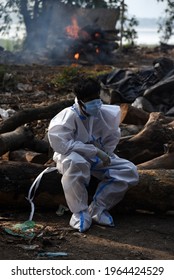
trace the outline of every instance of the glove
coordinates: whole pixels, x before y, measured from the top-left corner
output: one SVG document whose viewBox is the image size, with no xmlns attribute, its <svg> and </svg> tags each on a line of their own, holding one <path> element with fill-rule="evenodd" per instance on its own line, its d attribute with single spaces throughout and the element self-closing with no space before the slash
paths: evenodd
<svg viewBox="0 0 174 280">
<path fill-rule="evenodd" d="M 96 154 L 101 160 L 102 162 L 103 160 L 103 166 L 105 166 L 109 165 L 111 161 L 110 162 L 110 157 L 103 151 L 99 149 L 98 149 Z"/>
</svg>

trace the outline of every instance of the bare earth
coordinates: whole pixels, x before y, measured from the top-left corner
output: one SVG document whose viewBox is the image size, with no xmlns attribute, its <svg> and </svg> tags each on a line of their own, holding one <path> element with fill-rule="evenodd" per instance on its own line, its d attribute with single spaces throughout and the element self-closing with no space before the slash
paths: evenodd
<svg viewBox="0 0 174 280">
<path fill-rule="evenodd" d="M 61 217 L 57 216 L 55 212 L 48 212 L 38 211 L 35 215 L 36 228 L 35 233 L 42 233 L 34 239 L 14 236 L 5 232 L 4 228 L 9 228 L 13 224 L 23 223 L 28 217 L 29 213 L 9 212 L 2 213 L 10 217 L 11 221 L 1 221 L 0 240 L 0 260 L 36 260 L 47 259 L 49 258 L 38 255 L 42 252 L 65 252 L 68 256 L 58 256 L 53 259 L 70 260 L 127 260 L 174 260 L 174 242 L 173 238 L 174 226 L 174 221 L 173 216 L 168 215 L 163 216 L 159 216 L 149 213 L 120 214 L 114 218 L 116 226 L 114 228 L 110 228 L 97 225 L 93 225 L 87 233 L 79 233 L 69 227 L 70 212 Z"/>
<path fill-rule="evenodd" d="M 119 213 L 114 218 L 116 227 L 110 228 L 97 225 L 93 225 L 88 232 L 80 234 L 76 231 L 71 229 L 69 225 L 69 220 L 71 216 L 71 212 L 67 212 L 62 216 L 57 216 L 56 211 L 45 211 L 36 207 L 34 218 L 36 225 L 33 229 L 36 236 L 28 238 L 25 237 L 26 231 L 23 236 L 19 236 L 18 231 L 16 236 L 5 231 L 6 228 L 12 228 L 12 225 L 25 222 L 29 216 L 30 210 L 25 212 L 16 210 L 0 209 L 0 260 L 28 260 L 49 259 L 49 257 L 42 257 L 39 253 L 46 252 L 63 252 L 68 254 L 65 256 L 58 256 L 53 259 L 70 260 L 139 260 L 174 260 L 174 213 L 159 215 L 152 213 L 139 211 L 132 213 Z M 51 89 L 48 85 L 47 81 L 49 73 L 45 79 L 46 67 L 42 73 L 42 68 L 38 71 L 35 66 L 28 68 L 25 66 L 25 72 L 21 71 L 21 78 L 20 82 L 33 84 L 33 89 L 44 90 L 51 93 Z M 131 66 L 137 66 L 137 62 L 141 66 L 150 65 L 154 57 L 160 57 L 159 53 L 153 54 L 149 53 L 141 57 L 131 57 Z M 33 104 L 33 100 L 32 95 L 27 93 L 26 96 L 20 96 L 20 106 L 30 108 Z M 37 106 L 46 104 L 48 100 L 37 100 Z M 56 101 L 57 91 L 53 92 L 52 102 Z M 128 56 L 125 56 L 125 61 L 128 60 Z M 13 96 L 13 102 L 17 97 Z M 32 81 L 30 80 L 32 71 Z M 37 77 L 33 75 L 37 72 Z"/>
</svg>

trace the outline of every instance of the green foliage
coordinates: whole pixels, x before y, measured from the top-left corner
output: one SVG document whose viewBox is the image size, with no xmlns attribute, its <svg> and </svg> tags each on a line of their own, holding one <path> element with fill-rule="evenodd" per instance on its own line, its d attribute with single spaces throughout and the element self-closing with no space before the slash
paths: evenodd
<svg viewBox="0 0 174 280">
<path fill-rule="evenodd" d="M 22 47 L 23 41 L 21 40 L 4 39 L 3 39 L 0 39 L 0 46 L 2 46 L 6 51 L 10 51 L 12 52 L 20 50 Z"/>
<path fill-rule="evenodd" d="M 92 8 L 107 8 L 107 7 L 111 8 L 116 7 L 117 3 L 121 2 L 119 1 L 121 0 L 62 0 L 61 2 L 65 3 L 66 4 L 75 5 L 79 7 Z"/>
<path fill-rule="evenodd" d="M 63 87 L 68 85 L 66 84 L 68 84 L 74 80 L 78 74 L 79 69 L 76 67 L 65 67 L 62 72 L 61 72 L 55 76 L 53 78 L 51 82 L 54 86 L 59 87 Z"/>
<path fill-rule="evenodd" d="M 128 17 L 128 8 L 125 0 L 120 0 L 120 39 L 120 49 L 122 49 L 123 45 L 123 41 L 127 41 L 124 43 L 127 43 L 131 45 L 134 45 L 134 39 L 138 38 L 137 37 L 137 33 L 135 29 L 136 26 L 138 26 L 138 22 L 135 16 L 131 18 Z"/>
<path fill-rule="evenodd" d="M 13 49 L 13 42 L 10 40 L 5 40 L 5 42 L 4 46 L 5 50 L 10 51 L 14 50 Z"/>
<path fill-rule="evenodd" d="M 25 27 L 26 31 L 26 39 L 37 23 L 38 24 L 40 20 L 44 15 L 50 0 L 5 0 L 0 2 L 0 18 L 2 23 L 0 26 L 0 34 L 8 34 L 12 24 L 14 16 L 18 21 L 18 27 Z M 137 35 L 135 28 L 137 25 L 135 20 L 129 19 L 127 15 L 127 9 L 126 0 L 55 0 L 52 2 L 61 2 L 66 4 L 75 5 L 79 7 L 95 8 L 96 7 L 111 8 L 115 8 L 120 7 L 123 11 L 122 18 L 120 19 L 121 23 L 121 37 L 122 37 L 132 44 Z M 157 0 L 157 2 L 166 2 L 165 18 L 161 22 L 159 25 L 159 32 L 163 34 L 162 39 L 167 42 L 171 36 L 174 35 L 174 0 Z M 7 49 L 10 49 L 10 47 L 7 43 Z M 19 32 L 16 33 L 19 34 Z"/>
<path fill-rule="evenodd" d="M 27 36 L 36 26 L 40 21 L 40 19 L 49 20 L 47 17 L 47 13 L 50 2 L 50 0 L 4 0 L 0 5 L 0 18 L 2 23 L 0 27 L 0 34 L 8 34 L 13 22 L 14 17 L 17 20 L 18 24 L 15 31 L 20 31 L 18 29 L 25 28 Z M 105 8 L 109 7 L 117 7 L 120 0 L 63 0 L 54 0 L 53 3 L 56 2 L 60 3 L 61 2 L 66 4 L 75 5 L 78 7 L 83 7 L 92 8 L 101 7 Z M 16 32 L 16 36 L 19 34 Z"/>
<path fill-rule="evenodd" d="M 136 18 L 135 17 L 131 17 L 133 18 L 127 19 L 126 25 L 127 24 L 126 28 L 123 33 L 123 37 L 127 40 L 128 44 L 133 45 L 134 45 L 134 41 L 137 37 L 137 31 L 135 29 L 136 26 L 138 26 L 138 22 Z"/>
<path fill-rule="evenodd" d="M 68 66 L 63 68 L 61 72 L 56 75 L 52 78 L 51 83 L 52 84 L 56 87 L 59 88 L 69 87 L 73 82 L 79 80 L 82 76 L 89 77 L 95 78 L 100 75 L 103 75 L 109 72 L 111 70 L 102 70 L 98 71 L 95 69 L 88 69 L 90 70 L 85 69 L 85 70 L 78 66 L 75 66 L 71 65 L 73 66 Z"/>
<path fill-rule="evenodd" d="M 160 19 L 159 25 L 159 29 L 158 32 L 162 34 L 161 39 L 161 41 L 167 43 L 170 38 L 174 35 L 174 4 L 173 0 L 156 0 L 159 2 L 166 2 L 167 5 L 165 10 L 164 17 Z"/>
</svg>

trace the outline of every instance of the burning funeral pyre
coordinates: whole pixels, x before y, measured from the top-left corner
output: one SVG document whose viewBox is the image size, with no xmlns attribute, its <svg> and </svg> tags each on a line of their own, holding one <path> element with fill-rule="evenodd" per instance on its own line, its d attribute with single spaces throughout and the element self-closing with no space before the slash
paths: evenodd
<svg viewBox="0 0 174 280">
<path fill-rule="evenodd" d="M 30 64 L 34 63 L 41 64 L 57 65 L 74 63 L 85 64 L 114 64 L 114 54 L 118 47 L 118 32 L 116 29 L 116 23 L 118 19 L 119 12 L 115 9 L 104 9 L 100 8 L 96 9 L 92 9 L 76 8 L 58 3 L 54 8 L 49 16 L 50 20 L 49 24 L 42 22 L 35 28 L 34 32 L 35 36 L 34 35 L 30 49 L 26 49 L 11 55 L 4 51 L 0 51 L 0 63 L 7 63 Z M 44 45 L 42 42 L 42 37 L 47 36 L 44 40 Z"/>
<path fill-rule="evenodd" d="M 113 53 L 118 47 L 118 43 L 111 38 L 112 34 L 108 32 L 102 30 L 99 26 L 87 25 L 82 28 L 79 27 L 77 20 L 74 16 L 72 19 L 72 25 L 67 26 L 65 30 L 66 30 L 66 35 L 64 39 L 64 44 L 68 44 L 65 49 L 65 54 L 71 61 L 74 60 L 86 61 L 96 63 L 103 63 L 110 62 Z M 116 34 L 115 36 L 114 40 L 116 38 Z"/>
</svg>

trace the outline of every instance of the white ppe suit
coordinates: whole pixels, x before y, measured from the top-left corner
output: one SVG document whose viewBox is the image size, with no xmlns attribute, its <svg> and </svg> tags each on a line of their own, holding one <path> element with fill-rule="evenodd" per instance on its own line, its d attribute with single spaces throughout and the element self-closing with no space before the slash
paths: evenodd
<svg viewBox="0 0 174 280">
<path fill-rule="evenodd" d="M 48 131 L 48 136 L 50 144 L 54 151 L 53 159 L 56 163 L 57 169 L 62 175 L 62 184 L 66 200 L 70 210 L 73 214 L 70 223 L 74 228 L 77 222 L 78 231 L 83 231 L 88 228 L 93 220 L 102 224 L 113 225 L 112 217 L 105 211 L 108 210 L 118 203 L 123 197 L 129 186 L 137 184 L 138 180 L 138 175 L 137 170 L 133 163 L 121 158 L 113 153 L 120 138 L 120 130 L 119 126 L 120 118 L 120 107 L 115 105 L 102 105 L 97 115 L 86 117 L 80 113 L 79 105 L 76 100 L 74 105 L 63 110 L 59 113 L 51 120 Z M 88 206 L 88 190 L 87 190 L 91 175 L 97 177 L 100 181 L 95 193 L 92 203 Z M 104 167 L 101 160 L 96 156 L 98 147 L 110 156 L 110 164 Z"/>
</svg>

